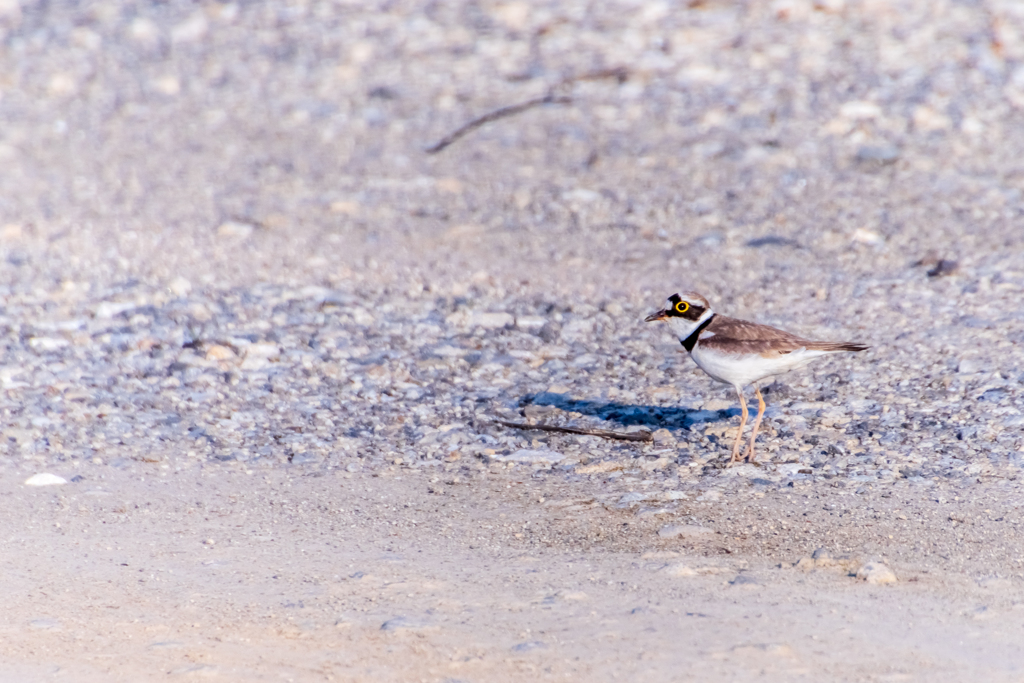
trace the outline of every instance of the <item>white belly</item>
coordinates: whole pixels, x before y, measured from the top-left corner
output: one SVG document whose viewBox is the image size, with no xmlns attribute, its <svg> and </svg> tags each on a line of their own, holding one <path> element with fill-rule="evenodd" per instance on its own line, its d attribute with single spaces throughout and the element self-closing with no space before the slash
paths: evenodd
<svg viewBox="0 0 1024 683">
<path fill-rule="evenodd" d="M 768 377 L 785 373 L 802 366 L 810 361 L 828 353 L 823 351 L 801 349 L 787 354 L 773 357 L 765 357 L 758 354 L 740 355 L 723 353 L 702 349 L 698 342 L 691 353 L 691 357 L 702 370 L 717 381 L 737 387 L 743 387 Z"/>
</svg>

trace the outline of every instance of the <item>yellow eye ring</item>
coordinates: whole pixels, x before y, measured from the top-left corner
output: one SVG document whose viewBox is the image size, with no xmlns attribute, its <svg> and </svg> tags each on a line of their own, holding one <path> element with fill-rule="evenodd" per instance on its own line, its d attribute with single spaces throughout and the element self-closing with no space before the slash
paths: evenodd
<svg viewBox="0 0 1024 683">
<path fill-rule="evenodd" d="M 682 314 L 686 313 L 689 310 L 690 306 L 687 302 L 681 301 L 675 304 L 674 309 L 677 313 Z"/>
</svg>

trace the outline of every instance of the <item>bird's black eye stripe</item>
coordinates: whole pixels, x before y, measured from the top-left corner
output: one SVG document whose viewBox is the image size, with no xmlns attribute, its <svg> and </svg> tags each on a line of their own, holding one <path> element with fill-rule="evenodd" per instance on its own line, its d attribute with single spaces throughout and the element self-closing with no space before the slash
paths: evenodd
<svg viewBox="0 0 1024 683">
<path fill-rule="evenodd" d="M 672 305 L 665 311 L 668 316 L 673 317 L 683 317 L 692 320 L 697 320 L 704 312 L 706 308 L 699 306 L 680 300 L 676 301 L 671 299 L 668 302 Z"/>
</svg>

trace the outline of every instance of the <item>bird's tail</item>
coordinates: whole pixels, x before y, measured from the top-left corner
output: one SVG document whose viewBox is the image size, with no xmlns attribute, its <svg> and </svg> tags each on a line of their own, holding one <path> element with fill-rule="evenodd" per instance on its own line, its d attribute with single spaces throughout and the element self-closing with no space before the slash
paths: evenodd
<svg viewBox="0 0 1024 683">
<path fill-rule="evenodd" d="M 866 350 L 869 346 L 861 344 L 849 342 L 812 342 L 806 346 L 810 350 L 814 350 L 826 352 L 858 352 Z"/>
</svg>

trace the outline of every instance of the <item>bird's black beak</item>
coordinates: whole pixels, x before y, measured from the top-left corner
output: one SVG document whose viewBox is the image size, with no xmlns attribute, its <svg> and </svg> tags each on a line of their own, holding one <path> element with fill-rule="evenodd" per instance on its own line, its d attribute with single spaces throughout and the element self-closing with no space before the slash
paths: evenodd
<svg viewBox="0 0 1024 683">
<path fill-rule="evenodd" d="M 646 317 L 645 322 L 659 321 L 667 318 L 668 316 L 666 310 L 663 309 Z"/>
</svg>

